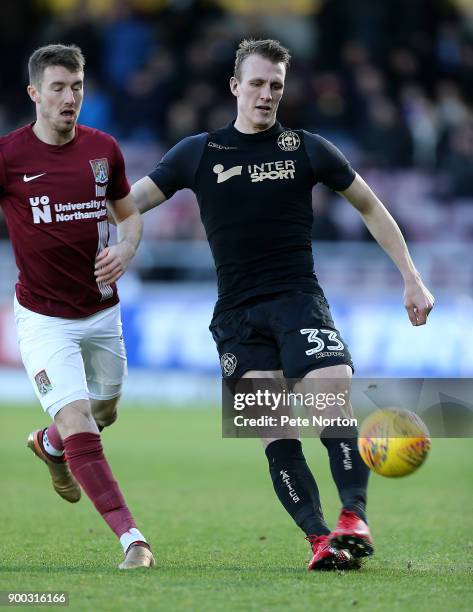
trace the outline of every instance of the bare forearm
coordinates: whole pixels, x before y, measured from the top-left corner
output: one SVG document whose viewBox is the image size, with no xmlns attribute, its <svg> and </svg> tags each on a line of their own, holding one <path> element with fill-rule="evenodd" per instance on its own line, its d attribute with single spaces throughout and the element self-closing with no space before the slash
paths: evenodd
<svg viewBox="0 0 473 612">
<path fill-rule="evenodd" d="M 132 194 L 137 207 L 141 214 L 146 212 L 165 201 L 166 198 L 164 194 L 150 178 L 146 176 L 132 185 Z"/>
<path fill-rule="evenodd" d="M 132 247 L 133 253 L 134 254 L 140 242 L 142 234 L 143 224 L 140 213 L 136 211 L 117 224 L 117 238 L 118 244 L 125 243 Z"/>
<path fill-rule="evenodd" d="M 419 276 L 408 250 L 408 248 L 399 227 L 393 218 L 379 200 L 370 210 L 364 213 L 360 212 L 366 226 L 378 243 L 388 254 L 399 270 L 405 282 Z"/>
<path fill-rule="evenodd" d="M 341 193 L 357 210 L 363 218 L 365 224 L 380 246 L 386 251 L 400 271 L 403 277 L 405 286 L 404 291 L 404 303 L 411 323 L 416 326 L 425 324 L 428 316 L 434 305 L 434 297 L 425 286 L 411 258 L 406 244 L 398 225 L 381 202 L 361 177 L 357 174 L 350 187 Z"/>
<path fill-rule="evenodd" d="M 418 277 L 419 275 L 411 258 L 405 241 L 397 224 L 388 211 L 360 175 L 356 175 L 355 179 L 350 187 L 345 191 L 341 193 L 354 207 L 358 211 L 371 234 L 390 257 L 398 268 L 406 282 Z"/>
</svg>

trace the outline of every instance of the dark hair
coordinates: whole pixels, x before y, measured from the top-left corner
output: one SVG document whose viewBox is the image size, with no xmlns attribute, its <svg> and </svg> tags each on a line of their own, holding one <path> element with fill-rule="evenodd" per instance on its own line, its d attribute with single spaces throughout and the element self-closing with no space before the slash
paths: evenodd
<svg viewBox="0 0 473 612">
<path fill-rule="evenodd" d="M 288 49 L 281 45 L 279 41 L 271 39 L 258 40 L 250 39 L 243 39 L 240 43 L 236 52 L 236 56 L 234 68 L 234 75 L 237 79 L 241 79 L 241 66 L 244 60 L 251 55 L 256 54 L 261 56 L 269 60 L 274 63 L 283 63 L 287 69 L 290 63 L 291 56 Z"/>
<path fill-rule="evenodd" d="M 80 48 L 75 45 L 52 44 L 36 49 L 31 55 L 28 62 L 28 67 L 30 84 L 39 85 L 41 82 L 45 68 L 49 66 L 63 66 L 71 72 L 76 72 L 84 69 L 85 59 Z"/>
</svg>

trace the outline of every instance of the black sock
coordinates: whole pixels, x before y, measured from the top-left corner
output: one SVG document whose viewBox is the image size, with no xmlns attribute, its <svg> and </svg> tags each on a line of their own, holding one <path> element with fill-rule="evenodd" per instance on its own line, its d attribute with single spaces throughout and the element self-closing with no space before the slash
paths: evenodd
<svg viewBox="0 0 473 612">
<path fill-rule="evenodd" d="M 331 470 L 343 507 L 355 513 L 366 522 L 367 483 L 368 485 L 369 470 L 361 458 L 358 450 L 357 441 L 358 433 L 356 427 L 340 427 L 334 426 L 325 428 L 321 435 L 321 440 L 328 452 Z"/>
<path fill-rule="evenodd" d="M 330 531 L 325 522 L 320 503 L 318 487 L 302 452 L 301 441 L 294 439 L 280 439 L 270 443 L 265 451 L 269 464 L 269 469 L 275 491 L 283 506 L 300 528 L 308 535 L 317 535 L 328 534 Z"/>
</svg>

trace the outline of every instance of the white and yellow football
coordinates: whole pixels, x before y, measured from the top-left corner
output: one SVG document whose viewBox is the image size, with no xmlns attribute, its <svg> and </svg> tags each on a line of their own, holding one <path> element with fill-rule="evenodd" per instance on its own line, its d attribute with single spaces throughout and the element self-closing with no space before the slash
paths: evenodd
<svg viewBox="0 0 473 612">
<path fill-rule="evenodd" d="M 397 408 L 387 408 L 378 410 L 368 416 L 362 423 L 359 431 L 358 446 L 360 454 L 363 460 L 370 469 L 378 474 L 388 477 L 399 477 L 408 475 L 414 472 L 424 463 L 431 447 L 431 442 L 428 429 L 421 419 L 413 412 Z"/>
</svg>

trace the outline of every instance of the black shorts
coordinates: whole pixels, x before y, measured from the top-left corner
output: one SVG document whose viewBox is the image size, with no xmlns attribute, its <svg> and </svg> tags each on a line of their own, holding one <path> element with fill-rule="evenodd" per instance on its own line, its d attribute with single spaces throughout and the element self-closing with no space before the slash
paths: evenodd
<svg viewBox="0 0 473 612">
<path fill-rule="evenodd" d="M 292 291 L 269 296 L 254 298 L 252 302 L 214 315 L 210 328 L 219 353 L 222 375 L 227 378 L 241 378 L 248 370 L 282 370 L 285 378 L 300 379 L 312 370 L 346 363 L 354 370 L 350 353 L 334 324 L 327 301 L 322 293 L 309 293 Z"/>
</svg>

